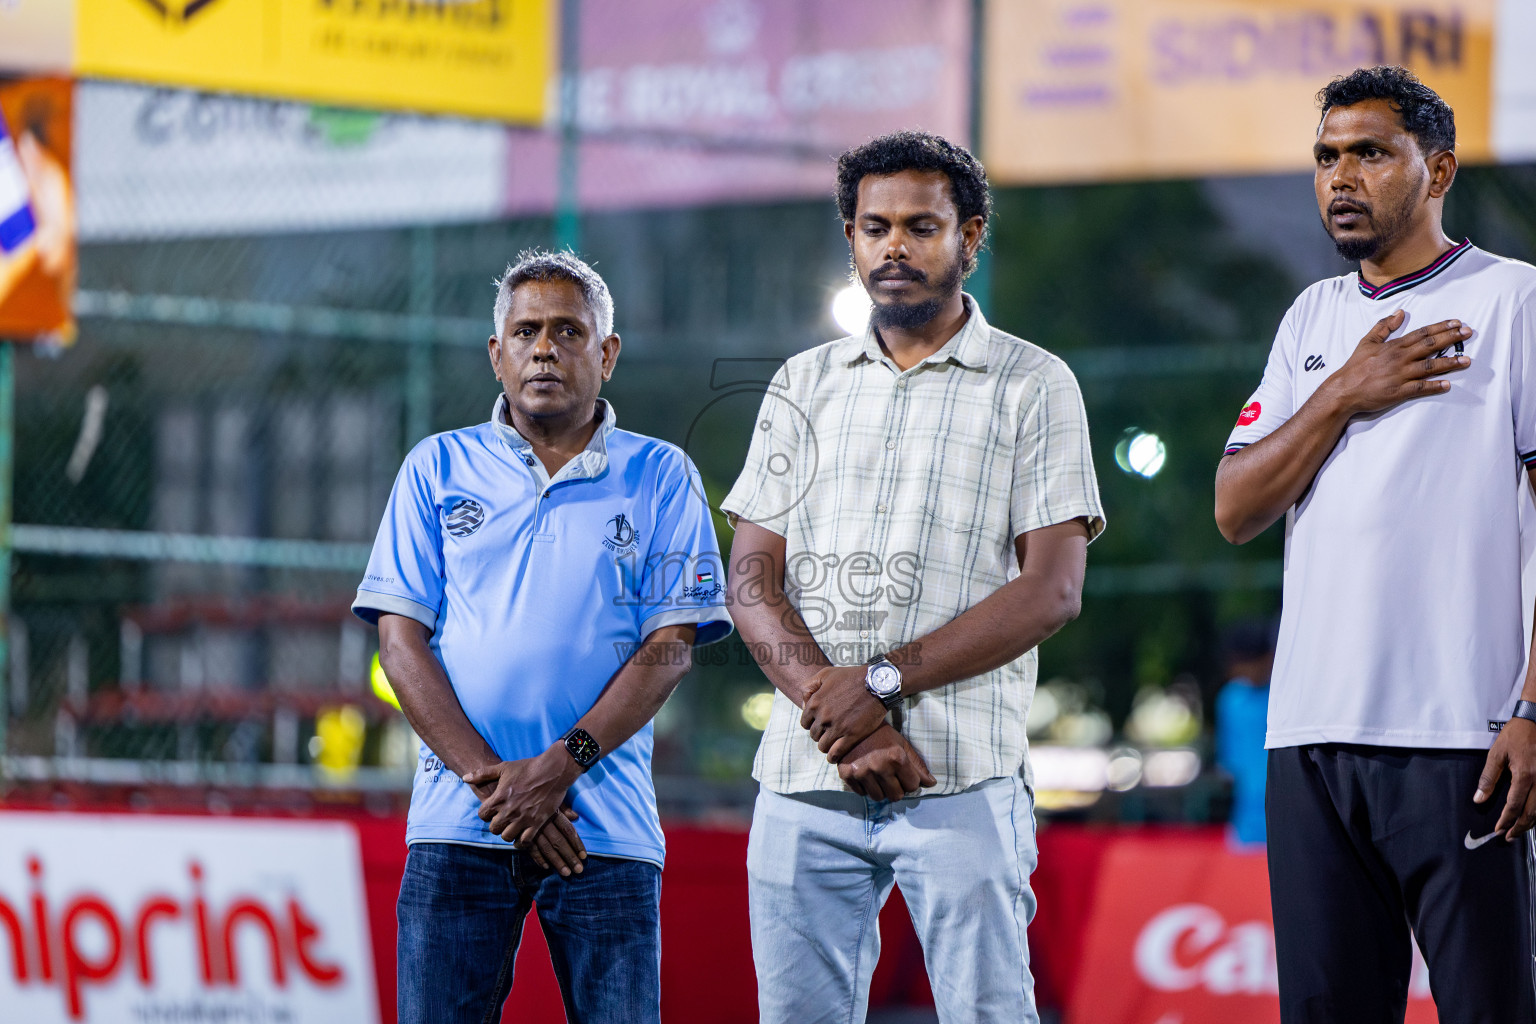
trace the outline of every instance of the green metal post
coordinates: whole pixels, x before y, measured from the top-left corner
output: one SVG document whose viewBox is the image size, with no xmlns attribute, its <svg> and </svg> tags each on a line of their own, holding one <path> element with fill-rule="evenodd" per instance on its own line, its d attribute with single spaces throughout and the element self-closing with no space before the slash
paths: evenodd
<svg viewBox="0 0 1536 1024">
<path fill-rule="evenodd" d="M 14 464 L 14 343 L 0 341 L 0 758 L 8 752 L 8 725 L 10 713 L 9 670 L 9 618 L 11 601 L 12 547 L 12 491 Z M 0 780 L 4 773 L 0 767 Z"/>
<path fill-rule="evenodd" d="M 579 166 L 578 101 L 580 65 L 580 0 L 561 0 L 560 56 L 560 127 L 559 176 L 555 220 L 555 248 L 580 251 L 580 227 L 578 181 Z"/>
<path fill-rule="evenodd" d="M 986 0 L 972 0 L 970 111 L 970 150 L 980 158 L 983 145 L 984 38 L 986 23 Z M 978 254 L 977 267 L 967 281 L 966 287 L 985 315 L 991 315 L 992 271 L 992 257 L 990 251 L 984 249 Z"/>
<path fill-rule="evenodd" d="M 433 339 L 432 319 L 435 303 L 435 236 L 432 226 L 422 226 L 414 229 L 411 238 L 411 274 L 409 290 L 410 312 L 415 319 L 410 342 L 405 385 L 407 433 L 407 448 L 432 433 L 433 377 Z"/>
</svg>

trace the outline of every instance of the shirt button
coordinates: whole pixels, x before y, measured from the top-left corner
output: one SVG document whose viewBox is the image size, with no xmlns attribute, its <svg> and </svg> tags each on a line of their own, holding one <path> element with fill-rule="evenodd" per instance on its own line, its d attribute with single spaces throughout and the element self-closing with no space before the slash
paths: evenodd
<svg viewBox="0 0 1536 1024">
<path fill-rule="evenodd" d="M 896 448 L 896 442 L 893 440 L 888 440 L 885 447 L 889 450 L 892 450 Z"/>
<path fill-rule="evenodd" d="M 887 505 L 883 504 L 877 506 L 877 513 L 883 513 L 887 512 Z"/>
<path fill-rule="evenodd" d="M 904 378 L 902 378 L 897 380 L 897 387 L 903 389 L 907 388 L 907 380 Z"/>
<path fill-rule="evenodd" d="M 860 639 L 867 639 L 869 636 L 869 631 L 860 631 Z"/>
</svg>

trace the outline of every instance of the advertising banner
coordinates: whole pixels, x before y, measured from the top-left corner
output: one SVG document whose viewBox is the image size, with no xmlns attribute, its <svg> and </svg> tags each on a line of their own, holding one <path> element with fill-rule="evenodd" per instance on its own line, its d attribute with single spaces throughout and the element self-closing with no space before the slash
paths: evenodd
<svg viewBox="0 0 1536 1024">
<path fill-rule="evenodd" d="M 1218 835 L 1192 837 L 1118 838 L 1103 860 L 1068 1022 L 1100 1024 L 1279 1024 L 1278 988 L 1265 856 L 1232 853 Z M 1415 949 L 1406 1024 L 1434 1024 L 1437 1020 L 1423 960 Z"/>
<path fill-rule="evenodd" d="M 0 1002 L 6 1020 L 106 1024 L 194 1021 L 238 1021 L 262 1024 L 378 1024 L 379 1018 L 356 831 L 346 823 L 72 814 L 0 811 Z"/>
<path fill-rule="evenodd" d="M 1465 161 L 1491 160 L 1492 54 L 1498 0 L 1349 0 L 1331 5 L 1297 0 L 1021 0 L 987 6 L 984 156 L 993 181 L 1009 184 L 1173 176 L 1204 176 L 1308 170 L 1318 116 L 1315 93 L 1333 77 L 1370 64 L 1401 64 L 1412 68 L 1456 110 L 1459 156 Z"/>
<path fill-rule="evenodd" d="M 347 105 L 458 114 L 534 124 L 541 119 L 553 58 L 555 0 L 460 0 L 456 2 L 400 3 L 389 0 L 77 0 L 76 72 L 80 74 Z"/>
<path fill-rule="evenodd" d="M 1500 0 L 1499 18 L 1496 32 L 1494 62 L 1494 83 L 1495 105 L 1492 130 L 1494 153 L 1500 161 L 1515 162 L 1536 160 L 1536 62 L 1530 59 L 1536 48 L 1536 5 L 1526 0 Z"/>
<path fill-rule="evenodd" d="M 0 339 L 21 341 L 45 338 L 66 343 L 74 338 L 74 324 L 71 307 L 77 268 L 74 189 L 71 180 L 71 84 L 63 79 L 0 79 Z"/>
<path fill-rule="evenodd" d="M 582 0 L 577 120 L 585 140 L 579 147 L 578 195 L 582 207 L 599 209 L 829 194 L 836 155 L 849 146 L 897 128 L 923 128 L 965 144 L 969 137 L 970 0 L 778 0 Z M 555 204 L 559 138 L 553 133 L 513 132 L 508 177 L 508 212 L 548 211 Z M 551 124 L 558 115 L 551 97 Z"/>
<path fill-rule="evenodd" d="M 509 132 L 501 125 L 486 122 L 329 108 L 262 99 L 104 82 L 82 82 L 76 86 L 76 174 L 80 194 L 79 231 L 85 241 L 371 227 L 494 219 L 502 209 Z"/>
</svg>

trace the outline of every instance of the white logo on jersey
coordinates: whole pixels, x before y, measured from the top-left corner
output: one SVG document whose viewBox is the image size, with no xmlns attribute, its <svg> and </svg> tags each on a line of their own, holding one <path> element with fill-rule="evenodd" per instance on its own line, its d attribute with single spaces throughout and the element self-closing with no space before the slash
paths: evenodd
<svg viewBox="0 0 1536 1024">
<path fill-rule="evenodd" d="M 1479 838 L 1474 839 L 1469 829 L 1464 839 L 1464 846 L 1469 850 L 1475 849 L 1500 836 L 1500 832 L 1496 831 Z"/>
</svg>

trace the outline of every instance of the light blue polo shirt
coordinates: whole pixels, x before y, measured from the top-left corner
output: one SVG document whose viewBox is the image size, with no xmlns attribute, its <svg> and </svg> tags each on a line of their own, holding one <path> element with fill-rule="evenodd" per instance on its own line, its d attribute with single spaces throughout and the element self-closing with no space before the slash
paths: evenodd
<svg viewBox="0 0 1536 1024">
<path fill-rule="evenodd" d="M 696 624 L 698 644 L 712 643 L 729 635 L 722 561 L 698 473 L 682 450 L 664 441 L 617 429 L 611 404 L 599 400 L 603 423 L 586 449 L 550 479 L 528 443 L 507 424 L 500 395 L 490 422 L 429 437 L 415 446 L 399 471 L 353 611 L 369 623 L 385 612 L 410 616 L 433 630 L 431 644 L 469 720 L 503 760 L 531 759 L 557 741 L 591 708 L 611 678 L 649 633 L 665 625 Z M 579 833 L 589 853 L 663 863 L 664 849 L 651 774 L 652 728 L 650 723 L 579 778 L 570 791 Z M 479 799 L 422 743 L 408 819 L 407 842 L 439 841 L 506 847 L 478 816 Z"/>
</svg>

